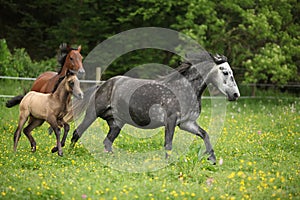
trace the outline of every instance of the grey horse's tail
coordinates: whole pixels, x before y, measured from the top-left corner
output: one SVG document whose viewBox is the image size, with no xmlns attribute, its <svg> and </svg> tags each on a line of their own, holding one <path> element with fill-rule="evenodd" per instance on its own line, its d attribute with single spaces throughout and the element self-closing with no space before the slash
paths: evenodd
<svg viewBox="0 0 300 200">
<path fill-rule="evenodd" d="M 18 104 L 20 104 L 21 101 L 25 95 L 20 95 L 16 96 L 6 102 L 6 107 L 9 108 L 10 108 Z"/>
<path fill-rule="evenodd" d="M 97 90 L 104 82 L 104 81 L 99 84 L 91 87 L 84 91 L 84 98 L 80 100 L 75 98 L 73 99 L 72 104 L 72 112 L 68 112 L 68 114 L 64 117 L 64 121 L 68 122 L 72 120 L 76 120 L 79 118 L 80 118 L 87 108 L 90 102 L 94 97 L 95 99 L 95 94 Z"/>
</svg>

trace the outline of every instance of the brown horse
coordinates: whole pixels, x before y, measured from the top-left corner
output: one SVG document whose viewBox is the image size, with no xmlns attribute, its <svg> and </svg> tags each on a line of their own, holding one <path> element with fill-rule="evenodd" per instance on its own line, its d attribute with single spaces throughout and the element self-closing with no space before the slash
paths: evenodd
<svg viewBox="0 0 300 200">
<path fill-rule="evenodd" d="M 69 126 L 63 119 L 68 112 L 67 107 L 70 102 L 72 94 L 77 98 L 82 99 L 83 97 L 83 93 L 80 88 L 80 84 L 78 79 L 76 75 L 69 71 L 66 76 L 57 84 L 57 88 L 53 93 L 47 94 L 31 91 L 25 95 L 20 104 L 20 110 L 18 127 L 14 134 L 14 151 L 16 151 L 22 128 L 30 116 L 29 122 L 26 128 L 24 128 L 24 133 L 30 141 L 32 153 L 36 151 L 36 143 L 30 132 L 35 128 L 43 124 L 44 121 L 47 121 L 51 126 L 54 131 L 56 136 L 57 144 L 52 150 L 53 153 L 58 151 L 58 155 L 63 156 L 62 147 L 64 146 L 67 135 L 68 134 Z M 60 127 L 65 127 L 65 131 L 63 137 L 61 142 L 60 140 Z"/>
<path fill-rule="evenodd" d="M 82 57 L 80 53 L 81 49 L 81 45 L 76 49 L 70 47 L 65 44 L 61 44 L 60 49 L 61 51 L 65 51 L 67 53 L 60 60 L 61 64 L 63 65 L 59 72 L 55 72 L 49 71 L 42 74 L 35 80 L 31 89 L 31 91 L 35 91 L 43 93 L 51 93 L 59 79 L 65 76 L 68 70 L 73 73 L 78 74 L 76 73 L 83 74 L 85 73 L 82 62 Z M 25 95 L 20 95 L 14 97 L 10 100 L 6 102 L 6 107 L 10 108 L 20 103 L 22 99 Z"/>
</svg>

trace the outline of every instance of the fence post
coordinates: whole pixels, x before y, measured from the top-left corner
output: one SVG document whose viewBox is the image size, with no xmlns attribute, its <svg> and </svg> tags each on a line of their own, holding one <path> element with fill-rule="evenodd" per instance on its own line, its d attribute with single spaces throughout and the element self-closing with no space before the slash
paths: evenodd
<svg viewBox="0 0 300 200">
<path fill-rule="evenodd" d="M 97 83 L 95 84 L 99 84 L 99 83 L 101 79 L 101 68 L 100 67 L 96 67 L 96 79 Z"/>
<path fill-rule="evenodd" d="M 255 83 L 252 87 L 252 89 L 251 96 L 254 97 L 256 96 L 256 85 Z"/>
</svg>

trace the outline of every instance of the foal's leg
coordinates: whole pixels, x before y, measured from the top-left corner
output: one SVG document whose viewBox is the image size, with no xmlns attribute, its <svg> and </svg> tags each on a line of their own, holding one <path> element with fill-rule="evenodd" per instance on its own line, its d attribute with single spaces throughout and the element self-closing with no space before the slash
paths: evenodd
<svg viewBox="0 0 300 200">
<path fill-rule="evenodd" d="M 61 142 L 62 147 L 66 146 L 65 145 L 65 142 L 69 131 L 70 129 L 70 128 L 69 124 L 65 122 L 64 125 L 64 134 L 62 139 Z"/>
<path fill-rule="evenodd" d="M 57 126 L 53 126 L 52 124 L 52 127 L 55 133 L 57 143 L 56 147 L 57 145 L 58 150 L 58 154 L 59 156 L 63 156 L 62 148 L 60 140 L 60 128 Z"/>
<path fill-rule="evenodd" d="M 124 126 L 122 125 L 120 125 L 120 126 L 116 124 L 116 121 L 112 120 L 111 120 L 107 121 L 107 122 L 109 126 L 109 131 L 106 137 L 103 142 L 105 149 L 106 152 L 112 152 L 112 145 L 115 139 L 116 139 L 120 132 L 122 127 Z"/>
<path fill-rule="evenodd" d="M 190 122 L 181 123 L 179 126 L 181 129 L 192 133 L 202 138 L 204 141 L 206 148 L 206 153 L 210 155 L 209 156 L 208 160 L 211 160 L 213 163 L 214 165 L 216 162 L 216 158 L 214 152 L 214 151 L 210 142 L 209 136 L 206 131 L 201 128 L 197 123 L 193 121 L 188 121 Z"/>
<path fill-rule="evenodd" d="M 36 150 L 36 143 L 34 139 L 31 134 L 31 131 L 35 128 L 43 124 L 44 120 L 40 119 L 38 119 L 31 117 L 29 123 L 27 127 L 25 127 L 23 131 L 25 135 L 26 135 L 30 142 L 31 146 L 32 153 L 33 152 L 37 151 Z"/>
<path fill-rule="evenodd" d="M 61 156 L 63 155 L 62 148 L 60 140 L 60 129 L 58 125 L 58 123 L 55 117 L 54 116 L 51 116 L 48 118 L 48 122 L 51 126 L 55 133 L 57 143 L 56 147 L 57 145 L 58 151 L 58 155 Z"/>
<path fill-rule="evenodd" d="M 65 121 L 64 123 L 64 133 L 63 137 L 61 141 L 61 146 L 64 147 L 65 146 L 65 142 L 70 128 L 69 123 L 68 125 Z M 58 152 L 58 147 L 57 146 L 52 149 L 52 153 L 56 152 L 57 150 Z"/>
<path fill-rule="evenodd" d="M 26 110 L 22 112 L 21 111 L 19 117 L 19 121 L 18 126 L 14 134 L 14 151 L 18 150 L 17 149 L 17 145 L 21 135 L 21 131 L 28 118 L 29 114 L 30 113 Z"/>
</svg>

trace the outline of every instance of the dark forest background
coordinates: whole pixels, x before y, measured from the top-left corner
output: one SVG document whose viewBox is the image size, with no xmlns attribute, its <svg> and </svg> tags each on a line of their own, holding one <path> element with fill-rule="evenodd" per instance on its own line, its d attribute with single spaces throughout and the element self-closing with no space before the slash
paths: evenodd
<svg viewBox="0 0 300 200">
<path fill-rule="evenodd" d="M 103 0 L 99 1 L 93 0 L 73 0 L 69 1 L 55 0 L 40 0 L 36 1 L 20 0 L 0 0 L 0 75 L 31 76 L 36 76 L 42 71 L 49 70 L 55 61 L 56 52 L 60 43 L 67 42 L 73 46 L 82 45 L 82 54 L 87 55 L 95 46 L 111 36 L 130 29 L 151 26 L 169 28 L 183 33 L 193 38 L 209 51 L 226 55 L 236 75 L 239 82 L 250 83 L 269 83 L 277 85 L 300 83 L 300 19 L 300 3 L 296 0 L 199 0 Z M 161 62 L 166 64 L 172 59 L 169 54 L 153 51 L 139 52 L 119 61 L 118 66 L 109 68 L 109 76 L 125 73 L 132 66 L 146 62 Z M 31 75 L 23 72 L 28 68 L 40 68 Z"/>
</svg>

